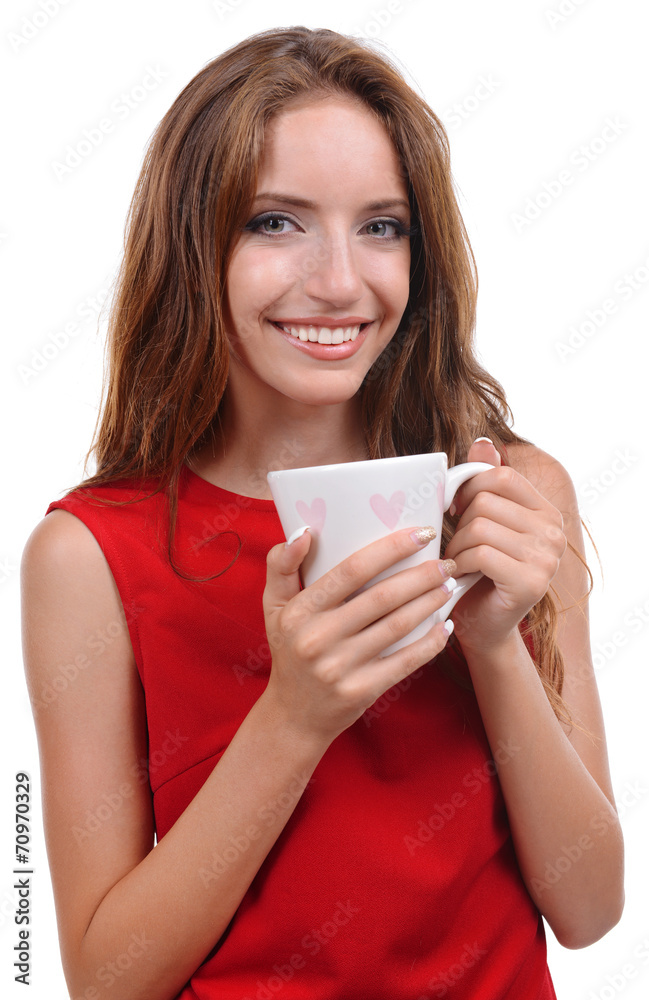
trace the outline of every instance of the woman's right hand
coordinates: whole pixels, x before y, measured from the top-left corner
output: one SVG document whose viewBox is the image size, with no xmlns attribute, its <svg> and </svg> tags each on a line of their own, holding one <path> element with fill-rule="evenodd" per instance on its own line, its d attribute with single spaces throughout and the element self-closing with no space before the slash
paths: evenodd
<svg viewBox="0 0 649 1000">
<path fill-rule="evenodd" d="M 418 541 L 415 528 L 399 530 L 358 550 L 304 590 L 300 589 L 299 568 L 312 543 L 308 530 L 290 545 L 282 543 L 269 550 L 263 605 L 268 640 L 272 656 L 271 676 L 263 696 L 293 729 L 325 741 L 327 747 L 335 737 L 355 722 L 383 693 L 441 652 L 450 634 L 440 622 L 422 638 L 383 658 L 381 653 L 444 605 L 452 593 L 454 565 L 453 560 L 428 560 L 383 579 L 346 602 L 349 597 L 379 573 L 421 549 L 430 539 Z"/>
</svg>

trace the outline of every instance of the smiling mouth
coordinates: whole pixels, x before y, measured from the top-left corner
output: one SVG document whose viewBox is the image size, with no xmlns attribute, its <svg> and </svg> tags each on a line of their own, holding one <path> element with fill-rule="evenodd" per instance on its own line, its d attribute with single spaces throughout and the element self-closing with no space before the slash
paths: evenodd
<svg viewBox="0 0 649 1000">
<path fill-rule="evenodd" d="M 277 328 L 303 342 L 319 343 L 325 345 L 336 345 L 351 341 L 355 341 L 361 331 L 371 324 L 367 323 L 359 324 L 345 327 L 328 327 L 312 325 L 289 325 L 271 321 Z"/>
</svg>

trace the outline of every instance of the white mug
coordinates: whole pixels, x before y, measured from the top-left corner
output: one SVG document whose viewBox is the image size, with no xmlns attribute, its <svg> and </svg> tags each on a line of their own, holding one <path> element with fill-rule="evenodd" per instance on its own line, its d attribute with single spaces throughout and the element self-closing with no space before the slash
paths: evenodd
<svg viewBox="0 0 649 1000">
<path fill-rule="evenodd" d="M 309 551 L 302 564 L 300 572 L 303 586 L 309 586 L 351 554 L 381 537 L 401 528 L 431 526 L 438 532 L 436 538 L 421 550 L 395 564 L 369 581 L 361 590 L 394 573 L 428 559 L 439 559 L 443 516 L 450 506 L 460 485 L 473 476 L 493 467 L 482 462 L 465 463 L 448 470 L 446 453 L 432 453 L 269 472 L 267 478 L 286 538 L 308 524 L 312 538 Z M 382 651 L 385 656 L 422 637 L 437 623 L 445 620 L 460 597 L 482 577 L 480 572 L 459 578 L 457 587 L 442 608 L 424 621 L 406 636 Z"/>
</svg>

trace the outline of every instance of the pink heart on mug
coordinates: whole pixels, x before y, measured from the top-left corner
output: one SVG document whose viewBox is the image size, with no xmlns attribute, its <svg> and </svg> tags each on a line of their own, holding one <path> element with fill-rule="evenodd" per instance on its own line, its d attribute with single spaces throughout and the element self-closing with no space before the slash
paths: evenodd
<svg viewBox="0 0 649 1000">
<path fill-rule="evenodd" d="M 317 532 L 321 532 L 326 518 L 326 504 L 323 498 L 315 498 L 310 507 L 302 500 L 296 501 L 296 509 L 302 520 Z"/>
<path fill-rule="evenodd" d="M 389 501 L 384 498 L 381 494 L 376 494 L 370 497 L 370 505 L 373 511 L 382 522 L 390 529 L 394 529 L 398 522 L 405 504 L 405 493 L 402 491 L 397 491 L 391 497 Z"/>
</svg>

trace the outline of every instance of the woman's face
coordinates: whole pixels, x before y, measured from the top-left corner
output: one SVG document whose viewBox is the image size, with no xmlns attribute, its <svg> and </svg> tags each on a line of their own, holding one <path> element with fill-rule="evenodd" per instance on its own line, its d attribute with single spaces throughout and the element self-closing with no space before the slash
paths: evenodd
<svg viewBox="0 0 649 1000">
<path fill-rule="evenodd" d="M 405 180 L 395 150 L 382 124 L 360 103 L 337 97 L 287 109 L 268 126 L 253 213 L 236 244 L 228 273 L 226 310 L 231 359 L 228 391 L 249 407 L 255 400 L 281 406 L 291 400 L 314 406 L 346 402 L 356 394 L 366 373 L 393 336 L 408 302 L 410 251 L 407 231 L 411 221 Z"/>
</svg>

